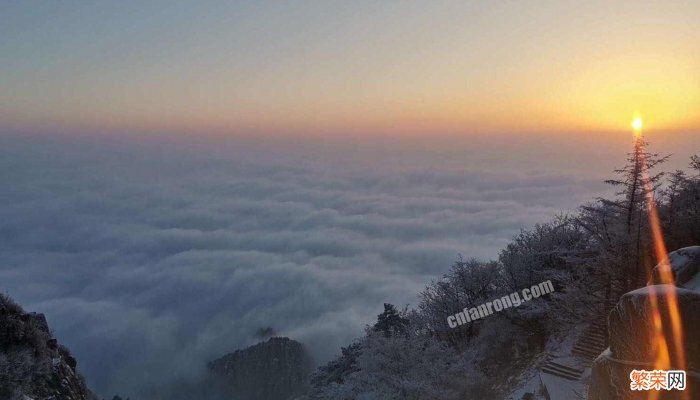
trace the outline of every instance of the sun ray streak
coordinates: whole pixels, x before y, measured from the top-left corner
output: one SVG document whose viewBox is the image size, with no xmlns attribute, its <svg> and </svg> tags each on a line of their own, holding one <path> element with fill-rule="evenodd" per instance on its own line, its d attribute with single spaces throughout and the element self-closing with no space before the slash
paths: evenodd
<svg viewBox="0 0 700 400">
<path fill-rule="evenodd" d="M 640 156 L 640 164 L 645 195 L 645 199 L 655 256 L 658 263 L 658 274 L 659 282 L 652 282 L 665 285 L 666 303 L 666 310 L 662 309 L 656 287 L 652 284 L 650 292 L 650 303 L 652 310 L 653 328 L 652 337 L 655 354 L 654 368 L 666 370 L 675 369 L 686 369 L 686 361 L 684 351 L 684 341 L 676 287 L 669 259 L 654 195 L 654 186 L 650 177 L 646 158 L 645 143 L 641 134 L 642 122 L 641 117 L 636 117 L 632 123 L 635 133 L 635 142 L 636 150 Z M 659 391 L 650 391 L 648 398 L 652 400 L 657 400 L 659 396 Z M 666 311 L 669 320 L 667 324 L 664 323 L 662 311 Z M 685 391 L 680 393 L 683 399 L 689 399 L 689 393 Z M 669 347 L 669 337 L 673 341 Z"/>
</svg>

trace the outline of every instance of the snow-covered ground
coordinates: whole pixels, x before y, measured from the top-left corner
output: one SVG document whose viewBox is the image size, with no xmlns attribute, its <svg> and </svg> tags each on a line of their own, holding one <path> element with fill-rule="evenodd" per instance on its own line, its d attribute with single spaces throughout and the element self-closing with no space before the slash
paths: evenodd
<svg viewBox="0 0 700 400">
<path fill-rule="evenodd" d="M 545 399 L 543 391 L 543 384 L 547 388 L 551 400 L 567 400 L 579 398 L 571 396 L 582 393 L 585 399 L 588 379 L 590 375 L 590 366 L 586 365 L 576 357 L 571 356 L 571 351 L 574 345 L 588 324 L 581 323 L 562 335 L 558 335 L 550 339 L 546 345 L 544 351 L 521 376 L 518 380 L 523 383 L 503 398 L 507 400 L 521 400 L 528 392 L 533 395 L 532 400 Z M 540 371 L 539 367 L 546 359 L 551 359 L 561 364 L 584 369 L 581 381 L 577 382 L 557 377 Z"/>
</svg>

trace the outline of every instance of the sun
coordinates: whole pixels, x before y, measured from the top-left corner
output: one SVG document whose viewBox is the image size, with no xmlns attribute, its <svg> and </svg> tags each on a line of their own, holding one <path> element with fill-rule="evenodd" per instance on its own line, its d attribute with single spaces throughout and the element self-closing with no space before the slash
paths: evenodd
<svg viewBox="0 0 700 400">
<path fill-rule="evenodd" d="M 635 132 L 640 132 L 643 126 L 643 122 L 641 118 L 642 117 L 636 117 L 632 120 L 631 125 Z"/>
</svg>

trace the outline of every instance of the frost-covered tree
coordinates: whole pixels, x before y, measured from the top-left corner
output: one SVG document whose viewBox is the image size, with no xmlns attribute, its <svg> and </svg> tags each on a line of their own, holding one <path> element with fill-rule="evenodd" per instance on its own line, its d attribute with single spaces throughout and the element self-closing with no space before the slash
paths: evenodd
<svg viewBox="0 0 700 400">
<path fill-rule="evenodd" d="M 647 239 L 649 231 L 646 201 L 648 197 L 654 197 L 656 191 L 662 183 L 663 172 L 655 173 L 654 168 L 667 161 L 669 157 L 656 153 L 652 153 L 647 150 L 648 144 L 641 136 L 636 139 L 633 151 L 629 153 L 625 166 L 614 171 L 618 176 L 605 182 L 618 188 L 616 200 L 599 199 L 608 222 L 606 229 L 606 235 L 598 238 L 603 240 L 600 246 L 604 266 L 612 270 L 608 292 L 614 292 L 614 297 L 621 292 L 631 290 L 645 282 L 644 260 L 652 255 L 643 244 Z"/>
<path fill-rule="evenodd" d="M 482 262 L 472 259 L 465 262 L 461 257 L 441 279 L 431 282 L 419 295 L 420 300 L 418 309 L 424 319 L 426 326 L 436 335 L 456 348 L 464 348 L 477 332 L 477 324 L 470 324 L 464 329 L 450 329 L 446 321 L 448 316 L 460 311 L 465 307 L 481 304 L 498 293 L 498 289 L 502 287 L 500 266 L 495 262 Z"/>
<path fill-rule="evenodd" d="M 690 163 L 691 172 L 688 174 L 681 170 L 677 170 L 669 176 L 667 187 L 663 191 L 665 203 L 661 203 L 660 208 L 665 223 L 664 228 L 666 235 L 667 245 L 670 249 L 674 249 L 700 243 L 700 158 L 693 156 Z"/>
<path fill-rule="evenodd" d="M 681 170 L 677 170 L 669 175 L 667 187 L 662 192 L 663 196 L 666 201 L 665 207 L 666 215 L 666 230 L 670 232 L 667 240 L 671 242 L 671 246 L 674 247 L 676 246 L 672 243 L 677 241 L 677 236 L 683 234 L 677 231 L 678 225 L 678 217 L 682 217 L 681 213 L 683 208 L 682 199 L 685 191 L 690 182 L 689 178 L 685 172 Z"/>
<path fill-rule="evenodd" d="M 700 174 L 700 157 L 696 155 L 691 156 L 691 160 L 690 167 L 695 170 L 696 173 Z"/>
<path fill-rule="evenodd" d="M 606 183 L 621 188 L 617 193 L 621 198 L 612 202 L 624 209 L 625 213 L 627 233 L 632 234 L 634 223 L 634 219 L 640 209 L 644 209 L 644 204 L 648 191 L 657 189 L 664 174 L 663 172 L 654 174 L 652 172 L 654 168 L 668 160 L 669 156 L 664 156 L 658 153 L 651 153 L 647 151 L 648 143 L 640 136 L 635 140 L 635 144 L 632 152 L 628 153 L 627 162 L 625 166 L 614 171 L 619 177 L 617 178 L 606 180 Z"/>
<path fill-rule="evenodd" d="M 347 346 L 341 348 L 341 354 L 326 364 L 320 367 L 312 377 L 311 382 L 312 388 L 320 389 L 333 384 L 344 384 L 347 377 L 359 370 L 357 366 L 357 359 L 360 353 L 362 344 L 359 340 Z"/>
<path fill-rule="evenodd" d="M 404 334 L 406 331 L 409 324 L 409 319 L 405 316 L 406 310 L 399 312 L 394 305 L 388 303 L 384 303 L 384 311 L 378 315 L 377 320 L 374 326 L 374 330 L 382 333 L 387 337 L 388 337 L 394 334 Z"/>
<path fill-rule="evenodd" d="M 368 329 L 357 358 L 357 371 L 352 373 L 341 383 L 332 383 L 318 390 L 312 397 L 318 399 L 351 400 L 442 400 L 480 398 L 469 394 L 478 392 L 481 381 L 479 372 L 474 369 L 472 362 L 461 353 L 430 336 L 420 335 L 408 330 L 405 335 L 393 335 L 388 337 L 373 329 Z"/>
<path fill-rule="evenodd" d="M 506 285 L 510 292 L 539 283 L 546 280 L 551 280 L 556 283 L 561 280 L 565 280 L 567 275 L 571 273 L 571 266 L 581 263 L 586 257 L 590 256 L 587 237 L 581 226 L 576 223 L 575 219 L 565 215 L 558 215 L 552 222 L 537 224 L 532 230 L 522 230 L 500 254 L 499 260 L 504 272 Z"/>
</svg>

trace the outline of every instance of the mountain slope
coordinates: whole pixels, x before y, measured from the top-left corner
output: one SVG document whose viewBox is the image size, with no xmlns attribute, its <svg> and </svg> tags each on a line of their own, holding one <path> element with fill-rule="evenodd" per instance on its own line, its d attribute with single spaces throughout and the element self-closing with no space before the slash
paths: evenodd
<svg viewBox="0 0 700 400">
<path fill-rule="evenodd" d="M 308 389 L 308 382 L 313 366 L 313 361 L 302 344 L 288 338 L 276 337 L 242 350 L 238 350 L 214 361 L 209 364 L 210 369 L 227 391 L 236 398 L 244 400 L 251 399 L 282 400 L 292 399 L 305 393 Z"/>
<path fill-rule="evenodd" d="M 43 314 L 28 313 L 7 297 L 0 293 L 0 399 L 17 400 L 21 399 L 46 400 L 92 400 L 96 398 L 87 387 L 82 377 L 78 374 L 76 362 L 68 350 L 54 339 Z"/>
</svg>

